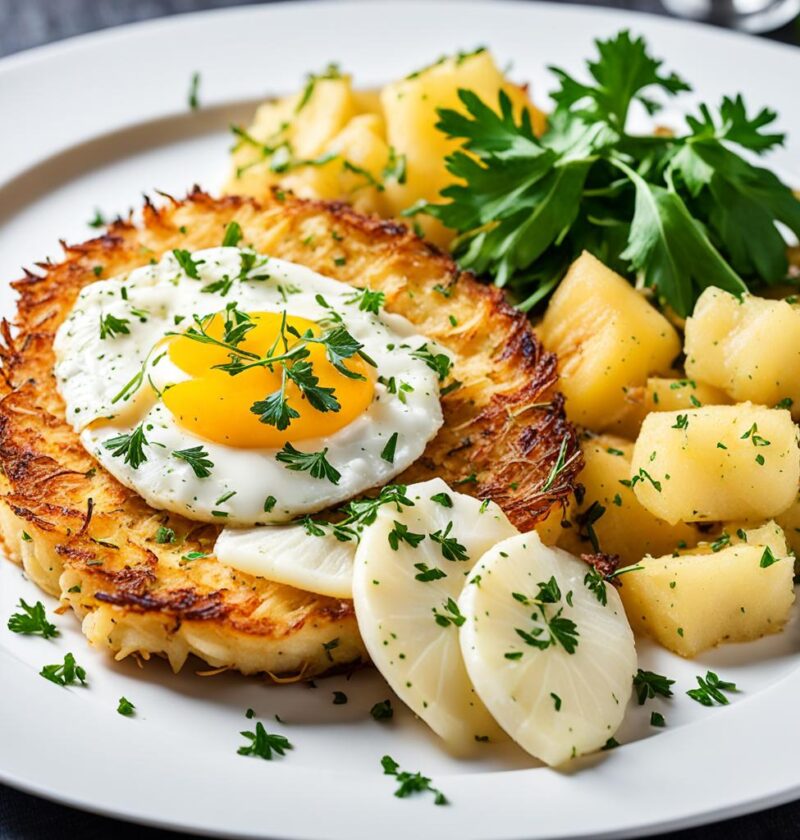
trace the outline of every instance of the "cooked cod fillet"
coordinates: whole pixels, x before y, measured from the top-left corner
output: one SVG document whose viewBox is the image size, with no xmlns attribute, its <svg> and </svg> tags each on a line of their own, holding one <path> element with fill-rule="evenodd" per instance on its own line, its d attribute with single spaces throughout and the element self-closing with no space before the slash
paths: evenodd
<svg viewBox="0 0 800 840">
<path fill-rule="evenodd" d="M 556 358 L 542 350 L 524 316 L 505 303 L 501 292 L 459 272 L 453 262 L 399 225 L 358 215 L 345 205 L 300 200 L 278 192 L 266 204 L 231 196 L 218 200 L 196 190 L 183 201 L 169 199 L 161 208 L 146 202 L 141 225 L 117 220 L 103 236 L 66 249 L 64 262 L 43 264 L 13 285 L 20 295 L 15 325 L 3 324 L 3 379 L 0 403 L 0 527 L 7 552 L 43 590 L 59 597 L 75 611 L 90 642 L 120 657 L 163 655 L 177 671 L 191 652 L 212 666 L 285 678 L 305 678 L 366 659 L 351 602 L 317 595 L 238 572 L 218 562 L 211 553 L 219 528 L 153 509 L 94 462 L 67 423 L 53 375 L 53 337 L 84 285 L 137 268 L 173 248 L 198 249 L 220 245 L 226 225 L 235 219 L 243 229 L 243 241 L 263 253 L 304 264 L 339 281 L 386 292 L 386 310 L 402 314 L 454 354 L 453 376 L 463 384 L 443 397 L 445 424 L 419 461 L 397 480 L 404 483 L 439 476 L 466 492 L 496 501 L 520 529 L 529 530 L 570 494 L 582 462 L 575 432 L 566 420 L 556 385 Z M 157 542 L 161 526 L 175 531 L 175 543 Z"/>
</svg>

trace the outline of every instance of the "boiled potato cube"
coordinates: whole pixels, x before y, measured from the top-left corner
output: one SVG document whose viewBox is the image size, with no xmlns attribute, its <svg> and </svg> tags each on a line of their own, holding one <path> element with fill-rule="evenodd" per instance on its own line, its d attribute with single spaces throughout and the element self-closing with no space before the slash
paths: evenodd
<svg viewBox="0 0 800 840">
<path fill-rule="evenodd" d="M 305 166 L 289 171 L 282 179 L 281 186 L 304 198 L 345 199 L 361 212 L 386 215 L 384 193 L 379 187 L 382 181 L 382 173 L 389 160 L 389 150 L 383 137 L 382 118 L 371 113 L 354 117 L 329 143 L 326 152 L 336 156 L 323 165 Z"/>
<path fill-rule="evenodd" d="M 685 378 L 679 379 L 659 377 L 649 377 L 645 385 L 641 387 L 630 388 L 626 391 L 625 398 L 626 407 L 623 413 L 609 430 L 633 441 L 637 437 L 643 421 L 649 412 L 664 411 L 673 411 L 711 405 L 722 405 L 732 402 L 724 391 L 702 382 Z"/>
<path fill-rule="evenodd" d="M 787 541 L 792 551 L 800 558 L 800 495 L 786 511 L 775 518 L 778 524 L 784 529 Z"/>
<path fill-rule="evenodd" d="M 605 435 L 584 441 L 582 445 L 585 465 L 579 480 L 584 489 L 579 501 L 570 509 L 570 528 L 561 529 L 558 545 L 576 554 L 593 552 L 589 528 L 593 529 L 600 550 L 606 553 L 619 555 L 623 566 L 635 564 L 646 554 L 658 555 L 696 544 L 700 533 L 692 526 L 682 523 L 670 525 L 654 516 L 641 505 L 630 486 L 621 483 L 629 478 L 633 444 L 617 437 Z M 599 518 L 592 521 L 602 508 Z"/>
<path fill-rule="evenodd" d="M 796 420 L 800 418 L 800 308 L 786 301 L 766 299 L 746 294 L 741 300 L 725 291 L 713 287 L 705 290 L 698 300 L 692 315 L 687 321 L 685 333 L 686 369 L 688 374 L 725 390 L 736 401 L 749 401 L 768 406 L 790 407 Z"/>
<path fill-rule="evenodd" d="M 715 551 L 709 546 L 678 556 L 646 557 L 641 562 L 642 569 L 622 576 L 620 593 L 629 619 L 635 631 L 650 635 L 666 648 L 686 657 L 692 657 L 704 650 L 725 642 L 747 641 L 780 631 L 787 620 L 794 600 L 794 565 L 781 530 L 773 521 L 763 528 L 746 532 L 746 540 Z"/>
<path fill-rule="evenodd" d="M 550 301 L 538 332 L 546 348 L 556 353 L 559 359 L 560 386 L 567 399 L 566 410 L 572 420 L 595 431 L 603 431 L 619 420 L 626 410 L 626 390 L 646 383 L 648 376 L 655 373 L 667 373 L 681 348 L 679 337 L 673 326 L 632 286 L 589 253 L 585 251 L 572 265 Z"/>
<path fill-rule="evenodd" d="M 532 106 L 525 89 L 508 81 L 497 67 L 490 53 L 483 50 L 470 55 L 449 57 L 409 76 L 386 86 L 380 94 L 387 126 L 387 139 L 398 155 L 404 155 L 407 162 L 407 177 L 404 184 L 395 182 L 386 185 L 387 198 L 395 215 L 422 199 L 432 201 L 438 200 L 440 191 L 456 180 L 445 168 L 445 157 L 457 149 L 462 141 L 450 140 L 434 126 L 438 121 L 437 108 L 465 110 L 458 97 L 458 89 L 468 89 L 474 92 L 490 107 L 497 109 L 499 92 L 503 91 L 511 98 L 517 117 L 523 107 L 528 109 L 535 127 L 542 130 L 544 117 Z M 446 244 L 452 236 L 435 220 L 421 217 L 419 221 L 429 237 L 439 245 Z"/>
<path fill-rule="evenodd" d="M 735 520 L 760 521 L 777 516 L 788 509 L 797 495 L 800 478 L 800 451 L 798 447 L 798 431 L 788 411 L 761 407 L 744 403 L 731 406 L 711 406 L 679 412 L 650 413 L 645 419 L 634 449 L 630 478 L 639 501 L 652 513 L 670 523 Z"/>
<path fill-rule="evenodd" d="M 319 77 L 308 92 L 308 87 L 294 95 L 261 105 L 257 110 L 253 123 L 239 142 L 233 154 L 233 171 L 225 187 L 226 192 L 234 194 L 260 196 L 267 194 L 272 185 L 282 183 L 285 177 L 287 160 L 298 161 L 317 159 L 328 151 L 331 142 L 357 113 L 357 104 L 352 90 L 350 77 L 345 76 Z M 265 148 L 276 149 L 274 154 L 266 153 Z"/>
</svg>

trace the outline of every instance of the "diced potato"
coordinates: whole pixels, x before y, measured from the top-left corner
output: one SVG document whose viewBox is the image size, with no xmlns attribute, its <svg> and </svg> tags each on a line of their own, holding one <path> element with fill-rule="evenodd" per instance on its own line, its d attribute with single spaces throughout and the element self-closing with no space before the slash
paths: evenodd
<svg viewBox="0 0 800 840">
<path fill-rule="evenodd" d="M 626 389 L 644 385 L 651 374 L 669 372 L 672 363 L 681 350 L 680 340 L 674 327 L 632 286 L 589 253 L 585 251 L 572 265 L 551 300 L 539 329 L 539 334 L 546 348 L 556 353 L 559 359 L 560 386 L 567 399 L 566 410 L 572 420 L 595 431 L 606 430 L 619 420 L 626 410 Z"/>
<path fill-rule="evenodd" d="M 446 58 L 406 78 L 387 85 L 380 94 L 386 121 L 388 144 L 407 160 L 407 177 L 404 184 L 390 183 L 386 185 L 387 197 L 395 216 L 421 199 L 438 201 L 440 190 L 455 180 L 446 170 L 444 159 L 459 147 L 460 141 L 451 140 L 434 127 L 438 121 L 437 108 L 464 109 L 457 95 L 459 89 L 468 89 L 474 92 L 490 107 L 497 109 L 499 92 L 503 90 L 510 98 L 518 115 L 522 108 L 528 108 L 535 128 L 541 131 L 544 125 L 544 116 L 533 107 L 524 88 L 510 83 L 497 67 L 489 51 L 480 51 L 470 55 Z M 429 238 L 441 245 L 446 244 L 451 236 L 437 221 L 427 218 L 419 218 Z"/>
<path fill-rule="evenodd" d="M 709 545 L 679 556 L 647 557 L 641 562 L 642 569 L 622 576 L 620 593 L 630 622 L 636 632 L 650 635 L 666 648 L 688 658 L 721 643 L 746 641 L 780 631 L 788 618 L 794 599 L 794 565 L 780 527 L 773 522 L 762 528 L 746 532 L 747 539 L 715 551 Z"/>
<path fill-rule="evenodd" d="M 287 173 L 282 180 L 282 186 L 301 197 L 328 199 L 345 199 L 361 212 L 388 215 L 383 193 L 378 187 L 382 180 L 382 173 L 389 160 L 389 149 L 383 137 L 381 117 L 371 114 L 355 116 L 329 143 L 325 152 L 337 156 L 324 165 L 300 167 Z"/>
<path fill-rule="evenodd" d="M 644 387 L 629 388 L 625 395 L 626 409 L 610 430 L 632 440 L 637 437 L 643 421 L 648 413 L 659 411 L 675 411 L 710 405 L 724 405 L 732 402 L 724 391 L 702 382 L 684 378 L 680 379 L 657 377 L 649 377 Z"/>
<path fill-rule="evenodd" d="M 798 496 L 786 511 L 775 518 L 778 524 L 784 529 L 787 541 L 792 551 L 800 558 L 800 496 Z"/>
<path fill-rule="evenodd" d="M 746 294 L 741 300 L 725 291 L 709 287 L 701 294 L 691 317 L 687 320 L 685 332 L 686 369 L 688 374 L 723 389 L 736 401 L 749 401 L 768 406 L 780 405 L 791 408 L 795 419 L 800 419 L 800 308 L 786 301 L 770 300 Z"/>
<path fill-rule="evenodd" d="M 633 444 L 617 437 L 606 435 L 584 441 L 582 445 L 585 465 L 579 479 L 584 489 L 580 503 L 575 505 L 570 512 L 571 528 L 563 529 L 557 545 L 577 554 L 594 552 L 589 535 L 589 525 L 593 530 L 600 548 L 605 553 L 620 555 L 622 565 L 634 565 L 646 554 L 661 554 L 696 544 L 700 532 L 686 524 L 669 525 L 642 507 L 630 486 L 620 483 L 629 479 Z M 594 522 L 588 522 L 602 507 L 605 511 Z"/>
<path fill-rule="evenodd" d="M 274 171 L 280 168 L 281 157 L 290 152 L 292 160 L 312 160 L 326 153 L 332 140 L 358 112 L 349 77 L 343 76 L 336 78 L 319 78 L 314 84 L 309 97 L 301 107 L 305 91 L 261 105 L 256 112 L 253 124 L 247 130 L 247 139 L 241 139 L 233 156 L 233 171 L 225 188 L 225 192 L 244 195 L 263 196 L 272 185 L 283 182 L 286 172 Z M 273 155 L 264 155 L 263 146 L 280 149 Z"/>
<path fill-rule="evenodd" d="M 634 449 L 630 476 L 637 498 L 652 513 L 670 523 L 733 520 L 761 521 L 775 517 L 787 510 L 796 498 L 800 479 L 800 454 L 797 428 L 786 410 L 764 408 L 746 403 L 730 406 L 713 406 L 679 412 L 650 413 L 645 419 Z"/>
</svg>

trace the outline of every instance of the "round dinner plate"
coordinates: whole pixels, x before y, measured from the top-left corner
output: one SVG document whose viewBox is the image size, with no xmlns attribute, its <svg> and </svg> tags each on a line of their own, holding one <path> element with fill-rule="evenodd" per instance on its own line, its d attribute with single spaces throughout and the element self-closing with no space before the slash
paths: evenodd
<svg viewBox="0 0 800 840">
<path fill-rule="evenodd" d="M 316 681 L 316 686 L 277 686 L 232 674 L 198 676 L 196 660 L 175 677 L 161 661 L 116 663 L 87 645 L 70 613 L 54 618 L 62 634 L 51 642 L 12 634 L 4 627 L 19 598 L 44 600 L 50 614 L 57 603 L 37 592 L 14 564 L 0 559 L 0 781 L 80 807 L 145 823 L 225 836 L 320 840 L 459 838 L 481 840 L 633 836 L 714 820 L 786 801 L 800 794 L 800 733 L 795 702 L 800 695 L 800 627 L 793 621 L 783 634 L 745 645 L 723 647 L 689 663 L 640 641 L 640 665 L 674 678 L 675 697 L 631 706 L 617 747 L 557 771 L 540 766 L 511 745 L 489 746 L 470 761 L 451 758 L 397 699 L 392 723 L 373 721 L 371 705 L 392 695 L 372 669 Z M 534 98 L 545 104 L 550 64 L 581 72 L 595 39 L 626 27 L 647 37 L 656 55 L 695 84 L 695 93 L 681 99 L 682 107 L 742 90 L 750 107 L 773 106 L 790 141 L 770 162 L 800 184 L 800 110 L 797 106 L 800 50 L 661 18 L 540 3 L 499 2 L 294 3 L 234 9 L 170 18 L 78 38 L 0 61 L 0 112 L 4 117 L 0 159 L 0 308 L 5 316 L 14 311 L 8 283 L 34 262 L 59 256 L 58 240 L 81 241 L 94 233 L 87 223 L 98 209 L 108 218 L 141 204 L 141 193 L 182 195 L 196 182 L 213 193 L 226 177 L 229 123 L 247 121 L 257 100 L 296 89 L 306 73 L 337 60 L 365 88 L 395 78 L 450 52 L 486 44 L 518 80 L 530 80 Z M 237 755 L 247 709 L 295 745 L 285 758 L 269 762 Z M 382 774 L 380 758 L 389 753 L 404 770 L 422 771 L 450 802 L 438 808 L 429 794 L 397 799 L 395 779 Z M 740 687 L 729 707 L 704 708 L 684 694 L 710 668 Z M 88 671 L 88 688 L 60 688 L 37 675 L 43 664 L 60 661 L 69 650 Z M 200 73 L 200 110 L 187 109 L 190 78 Z M 115 713 L 123 694 L 137 706 L 133 719 Z M 666 729 L 649 726 L 651 710 L 666 716 Z M 345 692 L 347 704 L 332 704 L 334 691 Z"/>
</svg>

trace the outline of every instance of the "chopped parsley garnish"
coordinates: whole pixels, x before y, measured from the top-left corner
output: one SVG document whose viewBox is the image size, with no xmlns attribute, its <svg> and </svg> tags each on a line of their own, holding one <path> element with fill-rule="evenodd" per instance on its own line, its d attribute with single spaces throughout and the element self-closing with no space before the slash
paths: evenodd
<svg viewBox="0 0 800 840">
<path fill-rule="evenodd" d="M 344 692 L 340 691 L 333 691 L 333 705 L 342 705 L 347 704 L 348 700 L 347 696 Z"/>
<path fill-rule="evenodd" d="M 195 560 L 202 559 L 206 558 L 210 556 L 209 554 L 201 551 L 190 551 L 182 556 L 181 560 L 185 562 L 190 562 Z"/>
<path fill-rule="evenodd" d="M 613 737 L 610 737 L 606 742 L 601 749 L 603 751 L 607 751 L 616 748 L 620 746 L 619 742 Z"/>
<path fill-rule="evenodd" d="M 770 547 L 766 546 L 764 549 L 761 557 L 759 563 L 760 568 L 767 568 L 780 560 L 780 558 L 776 557 Z"/>
<path fill-rule="evenodd" d="M 114 338 L 119 335 L 126 335 L 130 334 L 129 325 L 129 319 L 123 318 L 118 318 L 111 314 L 104 315 L 106 316 L 101 316 L 99 321 L 100 339 Z"/>
<path fill-rule="evenodd" d="M 622 575 L 630 572 L 642 570 L 644 567 L 640 565 L 635 565 L 616 570 L 607 574 L 603 574 L 596 568 L 593 565 L 584 577 L 584 584 L 590 591 L 594 593 L 597 599 L 602 606 L 607 606 L 607 594 L 606 583 L 612 581 L 616 578 Z"/>
<path fill-rule="evenodd" d="M 295 107 L 295 113 L 299 113 L 308 103 L 312 98 L 318 82 L 324 80 L 334 80 L 342 78 L 341 71 L 338 65 L 334 63 L 329 63 L 326 69 L 321 74 L 308 74 L 306 84 L 301 94 Z"/>
<path fill-rule="evenodd" d="M 785 135 L 769 132 L 777 114 L 765 108 L 750 114 L 741 96 L 723 98 L 716 110 L 702 103 L 683 132 L 637 135 L 629 128 L 630 107 L 636 102 L 653 116 L 661 107 L 660 101 L 691 88 L 675 73 L 665 73 L 643 39 L 624 31 L 611 38 L 597 41 L 598 57 L 588 63 L 589 82 L 579 81 L 560 69 L 552 69 L 558 84 L 546 132 L 537 139 L 527 109 L 517 121 L 511 99 L 501 90 L 496 111 L 470 90 L 459 90 L 462 109 L 440 109 L 437 128 L 448 137 L 463 141 L 463 149 L 449 156 L 446 163 L 455 183 L 443 190 L 444 203 L 411 208 L 407 212 L 426 212 L 457 232 L 455 254 L 463 268 L 493 277 L 498 286 L 510 286 L 526 310 L 545 299 L 556 288 L 570 263 L 587 248 L 617 272 L 642 278 L 680 317 L 690 314 L 701 291 L 715 285 L 738 296 L 752 287 L 782 283 L 788 271 L 785 241 L 777 225 L 784 224 L 800 237 L 800 202 L 774 173 L 749 161 L 783 142 Z"/>
<path fill-rule="evenodd" d="M 425 535 L 416 533 L 409 531 L 408 526 L 395 520 L 392 529 L 388 535 L 388 541 L 390 546 L 393 550 L 397 551 L 401 542 L 405 542 L 413 548 L 415 548 L 425 539 Z"/>
<path fill-rule="evenodd" d="M 392 720 L 394 713 L 390 699 L 376 702 L 369 711 L 373 719 L 377 721 L 383 721 Z"/>
<path fill-rule="evenodd" d="M 548 615 L 548 607 L 561 603 L 562 594 L 555 577 L 551 576 L 550 580 L 537 583 L 538 592 L 536 597 L 532 599 L 521 593 L 511 593 L 515 601 L 534 608 L 530 616 L 535 625 L 529 630 L 514 628 L 516 633 L 526 644 L 541 650 L 545 650 L 552 646 L 560 645 L 568 654 L 574 654 L 578 644 L 579 630 L 571 619 L 563 617 L 563 605 L 552 615 Z M 506 653 L 506 658 L 520 658 L 510 656 Z M 567 593 L 567 600 L 569 600 L 571 593 Z"/>
<path fill-rule="evenodd" d="M 144 433 L 143 425 L 141 423 L 129 434 L 121 434 L 111 438 L 103 444 L 104 448 L 109 450 L 114 457 L 123 457 L 124 463 L 128 464 L 135 470 L 148 459 L 144 452 L 144 447 L 149 445 Z"/>
<path fill-rule="evenodd" d="M 398 438 L 398 433 L 394 432 L 387 442 L 381 453 L 381 458 L 389 463 L 393 463 L 395 457 Z"/>
<path fill-rule="evenodd" d="M 560 712 L 562 705 L 562 700 L 559 695 L 552 692 L 551 691 L 550 696 L 553 700 L 554 704 L 554 708 L 556 712 Z"/>
<path fill-rule="evenodd" d="M 265 500 L 263 508 L 264 512 L 267 513 L 271 512 L 274 508 L 277 502 L 277 500 L 274 496 L 270 495 Z"/>
<path fill-rule="evenodd" d="M 452 362 L 449 357 L 443 353 L 436 353 L 430 350 L 427 343 L 425 343 L 415 350 L 411 352 L 411 356 L 422 361 L 432 370 L 436 373 L 439 381 L 441 382 L 445 380 L 449 374 Z"/>
<path fill-rule="evenodd" d="M 273 753 L 278 756 L 284 756 L 287 750 L 293 749 L 293 745 L 285 736 L 268 733 L 260 721 L 255 724 L 255 732 L 242 730 L 241 735 L 250 741 L 250 743 L 239 747 L 237 753 L 244 756 L 255 756 L 267 760 L 273 760 Z"/>
<path fill-rule="evenodd" d="M 371 498 L 354 499 L 336 512 L 344 517 L 336 522 L 329 522 L 322 520 L 314 520 L 307 516 L 302 521 L 310 535 L 323 536 L 327 533 L 326 528 L 330 528 L 334 536 L 340 541 L 358 540 L 364 527 L 373 523 L 380 508 L 388 504 L 394 504 L 398 513 L 404 507 L 413 506 L 413 502 L 405 496 L 406 487 L 402 485 L 387 485 L 382 488 L 377 497 Z"/>
<path fill-rule="evenodd" d="M 199 107 L 199 88 L 201 77 L 199 72 L 194 72 L 191 77 L 188 98 L 188 103 L 190 110 L 197 110 Z"/>
<path fill-rule="evenodd" d="M 658 695 L 665 698 L 673 696 L 671 687 L 676 682 L 668 678 L 655 672 L 639 669 L 633 679 L 633 684 L 639 705 L 643 705 L 648 699 L 652 699 Z"/>
<path fill-rule="evenodd" d="M 77 664 L 75 659 L 72 653 L 67 653 L 64 658 L 63 663 L 44 666 L 39 675 L 60 686 L 66 686 L 78 683 L 87 685 L 85 669 Z"/>
<path fill-rule="evenodd" d="M 677 414 L 676 421 L 671 428 L 682 430 L 688 428 L 689 421 L 688 414 Z"/>
<path fill-rule="evenodd" d="M 359 310 L 369 312 L 373 314 L 378 314 L 383 306 L 385 301 L 385 294 L 381 291 L 373 291 L 368 288 L 364 288 L 357 291 L 347 298 L 346 302 L 350 304 L 358 304 Z"/>
<path fill-rule="evenodd" d="M 439 530 L 433 533 L 429 534 L 430 539 L 441 546 L 442 555 L 446 560 L 453 561 L 468 561 L 469 559 L 465 546 L 458 542 L 457 538 L 449 536 L 454 523 L 450 521 L 444 530 Z"/>
<path fill-rule="evenodd" d="M 328 660 L 334 662 L 333 657 L 331 652 L 339 646 L 340 642 L 338 637 L 326 642 L 322 643 L 322 646 Z"/>
<path fill-rule="evenodd" d="M 173 249 L 172 253 L 183 271 L 189 278 L 199 280 L 200 278 L 198 267 L 203 261 L 195 261 L 190 251 L 183 249 Z"/>
<path fill-rule="evenodd" d="M 209 477 L 214 464 L 209 459 L 209 453 L 200 445 L 181 450 L 176 450 L 172 452 L 173 456 L 188 463 L 197 477 L 202 478 Z"/>
<path fill-rule="evenodd" d="M 457 604 L 452 598 L 448 598 L 442 605 L 443 610 L 442 614 L 435 608 L 432 610 L 435 622 L 440 626 L 445 627 L 452 625 L 456 627 L 460 627 L 465 623 L 466 619 L 461 613 Z"/>
<path fill-rule="evenodd" d="M 226 226 L 222 242 L 222 247 L 236 247 L 243 237 L 243 233 L 239 224 L 235 220 L 232 221 Z"/>
<path fill-rule="evenodd" d="M 441 579 L 448 576 L 445 572 L 435 567 L 430 567 L 424 562 L 414 564 L 414 568 L 419 572 L 415 575 L 415 579 L 422 582 L 429 582 Z"/>
<path fill-rule="evenodd" d="M 652 711 L 650 718 L 650 725 L 654 727 L 661 728 L 666 727 L 666 722 L 664 717 L 660 712 Z"/>
<path fill-rule="evenodd" d="M 94 215 L 87 223 L 90 227 L 97 229 L 105 226 L 107 222 L 102 213 L 98 208 L 95 208 Z"/>
<path fill-rule="evenodd" d="M 133 703 L 123 696 L 118 701 L 117 711 L 120 715 L 129 717 L 134 715 L 136 706 Z"/>
<path fill-rule="evenodd" d="M 446 508 L 453 508 L 453 503 L 452 498 L 445 492 L 441 492 L 430 496 L 431 500 L 441 505 Z"/>
<path fill-rule="evenodd" d="M 334 484 L 338 484 L 342 474 L 327 460 L 326 456 L 328 451 L 327 447 L 317 452 L 302 452 L 296 449 L 291 443 L 287 442 L 281 450 L 276 454 L 276 460 L 286 465 L 286 469 L 297 471 L 307 471 L 314 479 L 326 480 Z"/>
<path fill-rule="evenodd" d="M 25 635 L 39 635 L 45 639 L 52 638 L 59 635 L 58 629 L 47 620 L 44 604 L 38 600 L 32 607 L 20 598 L 18 605 L 21 611 L 10 616 L 7 625 L 8 629 L 12 632 Z"/>
<path fill-rule="evenodd" d="M 394 794 L 397 798 L 406 798 L 416 793 L 431 792 L 434 796 L 434 805 L 447 805 L 448 801 L 443 793 L 438 789 L 432 786 L 430 778 L 422 776 L 419 772 L 415 773 L 400 770 L 398 763 L 387 754 L 380 760 L 385 775 L 394 776 L 399 785 Z"/>
<path fill-rule="evenodd" d="M 723 692 L 734 692 L 738 690 L 734 683 L 721 680 L 716 673 L 709 670 L 704 678 L 697 676 L 698 688 L 687 690 L 687 695 L 697 702 L 705 706 L 711 707 L 715 704 L 726 705 L 730 702 Z"/>
<path fill-rule="evenodd" d="M 407 163 L 406 156 L 402 154 L 398 155 L 394 147 L 390 145 L 389 150 L 389 155 L 387 163 L 381 175 L 383 181 L 394 180 L 401 185 L 406 183 L 407 169 Z"/>
<path fill-rule="evenodd" d="M 175 543 L 176 539 L 176 535 L 174 530 L 168 527 L 160 526 L 157 530 L 155 536 L 155 542 L 158 544 L 168 544 Z"/>
</svg>

